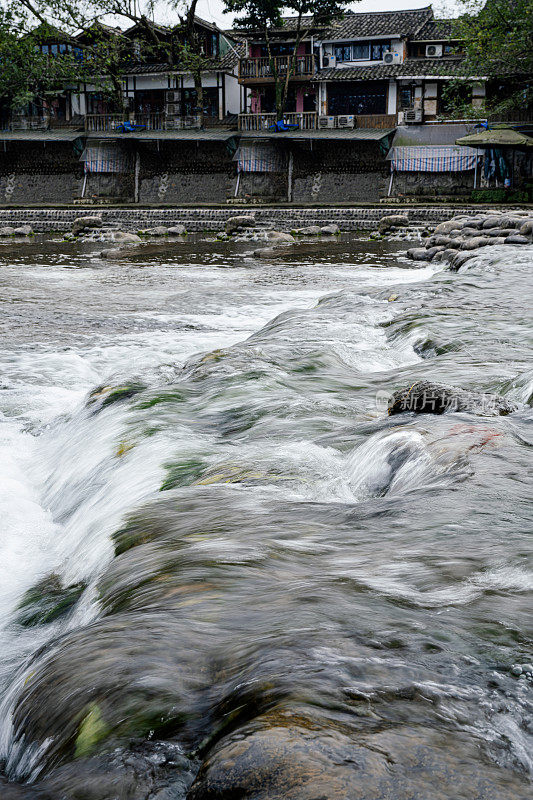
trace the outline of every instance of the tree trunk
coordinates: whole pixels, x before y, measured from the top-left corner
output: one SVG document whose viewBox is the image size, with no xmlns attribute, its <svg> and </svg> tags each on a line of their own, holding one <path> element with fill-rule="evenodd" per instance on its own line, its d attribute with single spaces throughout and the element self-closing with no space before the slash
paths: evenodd
<svg viewBox="0 0 533 800">
<path fill-rule="evenodd" d="M 203 129 L 204 125 L 204 120 L 203 91 L 201 71 L 194 71 L 193 75 L 195 91 L 196 91 L 196 97 L 197 113 L 198 117 L 199 127 Z"/>
</svg>

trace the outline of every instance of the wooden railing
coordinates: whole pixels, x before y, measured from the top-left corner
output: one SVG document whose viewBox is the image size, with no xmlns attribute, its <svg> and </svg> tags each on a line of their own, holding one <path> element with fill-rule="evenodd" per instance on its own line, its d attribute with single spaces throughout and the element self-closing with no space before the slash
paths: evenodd
<svg viewBox="0 0 533 800">
<path fill-rule="evenodd" d="M 491 112 L 488 117 L 488 121 L 492 123 L 505 122 L 514 123 L 533 122 L 533 109 L 519 109 L 521 110 L 508 111 L 501 113 Z"/>
<path fill-rule="evenodd" d="M 113 132 L 125 122 L 129 122 L 135 125 L 143 126 L 143 130 L 173 130 L 199 127 L 199 121 L 197 116 L 169 116 L 159 113 L 147 113 L 134 115 L 124 114 L 107 114 L 103 115 L 89 114 L 85 116 L 85 130 L 93 132 Z"/>
<path fill-rule="evenodd" d="M 277 115 L 273 113 L 268 114 L 254 113 L 250 114 L 239 114 L 238 127 L 239 131 L 265 131 L 276 122 Z M 317 127 L 317 116 L 316 112 L 286 112 L 283 117 L 285 123 L 293 125 L 298 124 L 300 130 L 315 130 Z"/>
<path fill-rule="evenodd" d="M 9 126 L 11 131 L 40 130 L 47 130 L 50 126 L 50 117 L 46 115 L 34 116 L 17 115 L 12 117 Z"/>
<path fill-rule="evenodd" d="M 267 57 L 257 58 L 242 58 L 239 62 L 239 81 L 258 80 L 273 80 L 275 73 L 282 77 L 286 76 L 289 69 L 292 71 L 291 78 L 295 79 L 309 77 L 315 74 L 316 70 L 316 58 L 314 54 L 297 55 L 293 66 L 291 56 L 274 56 L 272 60 Z"/>
<path fill-rule="evenodd" d="M 85 130 L 95 132 L 106 132 L 116 130 L 117 126 L 129 118 L 123 114 L 87 114 L 85 117 Z"/>
<path fill-rule="evenodd" d="M 240 131 L 265 131 L 276 122 L 276 114 L 264 114 L 260 113 L 252 114 L 240 114 L 238 127 Z M 397 124 L 395 115 L 357 115 L 355 118 L 355 128 L 362 128 L 387 129 L 396 127 Z M 314 130 L 318 129 L 318 114 L 315 112 L 289 112 L 284 114 L 284 121 L 289 124 L 298 124 L 300 130 Z"/>
</svg>

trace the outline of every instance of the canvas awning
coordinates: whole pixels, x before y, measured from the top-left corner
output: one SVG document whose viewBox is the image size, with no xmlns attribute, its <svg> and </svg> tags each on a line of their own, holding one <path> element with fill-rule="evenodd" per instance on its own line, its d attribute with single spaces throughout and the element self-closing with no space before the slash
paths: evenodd
<svg viewBox="0 0 533 800">
<path fill-rule="evenodd" d="M 391 161 L 391 170 L 401 172 L 458 172 L 475 169 L 477 160 L 482 156 L 474 149 L 455 146 L 435 147 L 417 146 L 419 147 L 392 147 L 386 159 Z"/>
<path fill-rule="evenodd" d="M 462 137 L 456 140 L 456 144 L 463 147 L 500 149 L 506 147 L 520 149 L 528 149 L 533 147 L 533 138 L 530 137 L 511 128 L 506 128 L 502 129 L 496 129 L 484 130 L 480 132 Z"/>
</svg>

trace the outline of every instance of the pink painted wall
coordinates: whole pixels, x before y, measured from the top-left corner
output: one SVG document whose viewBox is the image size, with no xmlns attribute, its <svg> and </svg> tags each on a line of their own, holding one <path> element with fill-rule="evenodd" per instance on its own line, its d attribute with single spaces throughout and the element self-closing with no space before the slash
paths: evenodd
<svg viewBox="0 0 533 800">
<path fill-rule="evenodd" d="M 250 109 L 251 113 L 260 113 L 261 109 L 261 96 L 257 93 L 252 93 L 250 101 Z"/>
</svg>

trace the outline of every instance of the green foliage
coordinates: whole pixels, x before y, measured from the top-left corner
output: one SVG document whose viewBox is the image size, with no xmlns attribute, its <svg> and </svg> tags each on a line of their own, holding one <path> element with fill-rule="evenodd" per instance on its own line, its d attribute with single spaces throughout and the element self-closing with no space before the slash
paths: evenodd
<svg viewBox="0 0 533 800">
<path fill-rule="evenodd" d="M 533 187 L 529 186 L 524 189 L 512 190 L 501 188 L 477 189 L 472 191 L 470 199 L 473 203 L 496 204 L 500 203 L 504 204 L 513 203 L 527 203 L 533 201 Z"/>
<path fill-rule="evenodd" d="M 474 77 L 486 78 L 496 84 L 497 95 L 493 102 L 494 110 L 499 112 L 530 107 L 533 103 L 533 0 L 462 0 L 463 13 L 455 23 L 454 35 L 463 41 L 468 73 Z M 498 83 L 501 87 L 498 93 Z"/>
<path fill-rule="evenodd" d="M 474 107 L 472 104 L 472 87 L 471 82 L 461 79 L 452 79 L 444 87 L 442 92 L 440 106 L 440 118 L 449 119 L 481 119 L 486 118 L 486 109 L 484 104 L 480 107 Z"/>
</svg>

